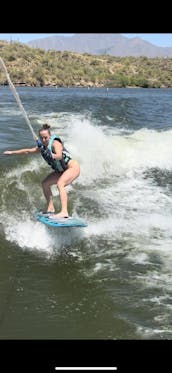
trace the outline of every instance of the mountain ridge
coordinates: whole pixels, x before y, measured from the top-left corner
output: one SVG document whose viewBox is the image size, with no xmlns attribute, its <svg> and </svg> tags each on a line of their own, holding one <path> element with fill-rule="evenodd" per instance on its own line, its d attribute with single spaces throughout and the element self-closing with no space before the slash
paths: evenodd
<svg viewBox="0 0 172 373">
<path fill-rule="evenodd" d="M 97 55 L 103 54 L 112 56 L 123 57 L 131 56 L 135 57 L 144 56 L 149 58 L 162 57 L 172 57 L 172 47 L 163 47 L 157 46 L 138 37 L 129 38 L 124 36 L 120 34 L 100 33 L 88 34 L 90 33 L 80 34 L 79 33 L 71 36 L 67 36 L 57 35 L 51 36 L 44 38 L 39 38 L 25 43 L 29 46 L 33 48 L 38 48 L 46 50 L 64 51 L 68 51 L 80 53 L 85 53 Z"/>
</svg>

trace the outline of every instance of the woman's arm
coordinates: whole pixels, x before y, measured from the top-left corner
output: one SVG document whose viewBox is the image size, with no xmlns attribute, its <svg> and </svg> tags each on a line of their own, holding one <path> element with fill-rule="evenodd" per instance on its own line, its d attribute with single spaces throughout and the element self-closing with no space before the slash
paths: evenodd
<svg viewBox="0 0 172 373">
<path fill-rule="evenodd" d="M 32 148 L 29 148 L 16 150 L 8 151 L 8 150 L 3 152 L 3 154 L 7 155 L 16 154 L 22 154 L 35 153 L 39 152 L 39 149 L 36 147 Z"/>
<path fill-rule="evenodd" d="M 63 147 L 61 143 L 57 140 L 54 140 L 53 145 L 53 149 L 55 153 L 52 153 L 52 155 L 53 159 L 57 159 L 58 160 L 62 159 L 62 151 Z"/>
</svg>

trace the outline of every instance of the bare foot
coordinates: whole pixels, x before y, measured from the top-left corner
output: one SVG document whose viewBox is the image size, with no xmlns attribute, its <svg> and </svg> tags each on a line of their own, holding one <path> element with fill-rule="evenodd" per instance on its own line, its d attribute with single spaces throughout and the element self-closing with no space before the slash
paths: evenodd
<svg viewBox="0 0 172 373">
<path fill-rule="evenodd" d="M 47 213 L 55 213 L 55 209 L 53 205 L 48 205 L 47 208 Z"/>
<path fill-rule="evenodd" d="M 68 213 L 61 212 L 57 214 L 53 214 L 53 216 L 51 217 L 56 218 L 68 218 L 69 217 Z"/>
</svg>

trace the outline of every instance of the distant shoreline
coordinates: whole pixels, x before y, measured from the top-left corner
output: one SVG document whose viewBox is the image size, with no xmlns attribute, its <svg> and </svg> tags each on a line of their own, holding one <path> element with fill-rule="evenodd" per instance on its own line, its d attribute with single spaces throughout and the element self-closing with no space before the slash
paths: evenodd
<svg viewBox="0 0 172 373">
<path fill-rule="evenodd" d="M 32 85 L 20 83 L 18 84 L 14 84 L 15 87 L 23 87 L 40 88 L 57 88 L 55 89 L 62 88 L 66 88 L 73 89 L 77 88 L 92 89 L 108 89 L 106 90 L 113 89 L 150 89 L 171 89 L 172 87 L 167 86 L 159 87 L 150 87 L 134 86 L 116 87 L 96 86 L 78 86 L 80 85 L 72 86 L 65 86 L 47 85 L 42 85 L 44 86 L 38 85 Z M 5 87 L 10 86 L 7 84 L 0 84 L 0 86 Z"/>
</svg>

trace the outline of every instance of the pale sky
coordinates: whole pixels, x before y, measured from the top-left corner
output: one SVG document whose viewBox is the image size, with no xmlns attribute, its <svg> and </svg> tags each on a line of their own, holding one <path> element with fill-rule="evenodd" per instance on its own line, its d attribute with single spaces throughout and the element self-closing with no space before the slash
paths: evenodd
<svg viewBox="0 0 172 373">
<path fill-rule="evenodd" d="M 155 45 L 165 47 L 172 47 L 172 33 L 125 33 L 121 33 L 121 36 L 122 35 L 129 38 L 135 37 L 139 37 Z M 26 43 L 31 40 L 57 35 L 63 35 L 67 37 L 74 35 L 74 34 L 65 33 L 61 34 L 45 33 L 17 33 L 19 34 L 13 33 L 3 33 L 5 34 L 0 34 L 0 40 L 17 41 L 22 43 Z"/>
</svg>

